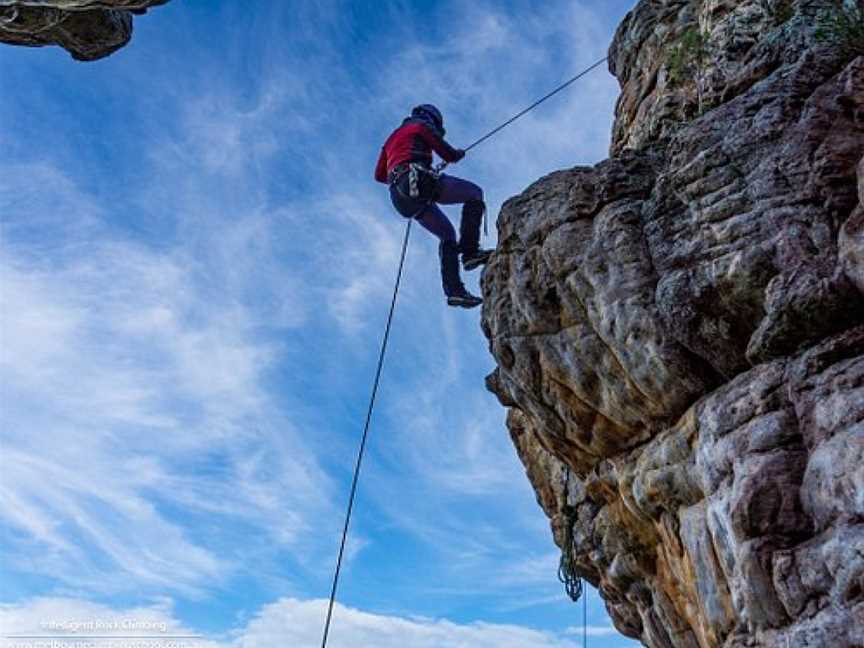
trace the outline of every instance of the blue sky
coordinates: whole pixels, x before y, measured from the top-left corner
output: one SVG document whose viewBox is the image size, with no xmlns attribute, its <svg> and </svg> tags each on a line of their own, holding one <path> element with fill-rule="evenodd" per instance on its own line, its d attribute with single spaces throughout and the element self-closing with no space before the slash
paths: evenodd
<svg viewBox="0 0 864 648">
<path fill-rule="evenodd" d="M 602 57 L 630 2 L 504 2 L 337 2 L 174 0 L 137 21 L 132 44 L 106 60 L 81 65 L 59 49 L 0 48 L 0 253 L 2 428 L 0 623 L 5 633 L 33 632 L 44 619 L 134 618 L 164 620 L 172 629 L 204 634 L 207 646 L 317 646 L 347 492 L 404 227 L 371 177 L 380 144 L 413 104 L 432 101 L 444 111 L 451 142 L 465 145 L 571 75 Z M 556 578 L 557 548 L 505 430 L 503 409 L 482 385 L 493 365 L 475 311 L 448 309 L 440 293 L 435 240 L 417 228 L 413 236 L 358 500 L 332 633 L 331 646 L 581 646 L 581 608 L 567 601 Z M 602 68 L 471 153 L 452 172 L 483 185 L 493 218 L 504 201 L 547 172 L 605 158 L 618 84 Z M 590 599 L 591 646 L 613 648 L 636 645 L 615 634 L 595 592 Z"/>
</svg>

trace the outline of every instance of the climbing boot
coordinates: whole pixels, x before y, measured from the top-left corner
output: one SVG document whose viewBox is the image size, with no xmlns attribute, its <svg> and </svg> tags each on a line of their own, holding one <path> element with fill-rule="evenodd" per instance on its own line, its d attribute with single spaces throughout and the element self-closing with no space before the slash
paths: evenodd
<svg viewBox="0 0 864 648">
<path fill-rule="evenodd" d="M 479 297 L 473 295 L 463 288 L 461 293 L 452 295 L 447 297 L 447 303 L 449 306 L 460 307 L 468 309 L 474 308 L 482 304 L 483 300 Z"/>
<path fill-rule="evenodd" d="M 447 299 L 448 305 L 466 308 L 472 308 L 481 304 L 483 300 L 470 294 L 465 288 L 461 280 L 459 266 L 459 247 L 455 241 L 445 241 L 440 244 L 439 253 L 441 264 L 442 286 Z"/>
<path fill-rule="evenodd" d="M 485 203 L 480 200 L 472 200 L 464 203 L 462 210 L 462 218 L 460 224 L 460 235 L 459 250 L 462 254 L 462 266 L 464 270 L 469 271 L 481 266 L 487 262 L 492 251 L 480 249 L 479 244 L 481 223 L 485 212 Z"/>
<path fill-rule="evenodd" d="M 486 264 L 494 250 L 479 249 L 471 253 L 463 253 L 462 258 L 462 266 L 465 271 L 470 271 Z"/>
</svg>

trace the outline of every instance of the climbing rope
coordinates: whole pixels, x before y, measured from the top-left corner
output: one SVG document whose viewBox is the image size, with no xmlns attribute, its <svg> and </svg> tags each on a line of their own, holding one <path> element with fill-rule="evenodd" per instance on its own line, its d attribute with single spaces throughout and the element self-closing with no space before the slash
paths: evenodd
<svg viewBox="0 0 864 648">
<path fill-rule="evenodd" d="M 466 153 L 502 130 L 550 98 L 563 90 L 595 69 L 608 60 L 608 57 L 604 57 L 599 60 L 584 70 L 580 72 L 551 91 L 503 123 L 487 133 L 464 149 Z M 484 236 L 488 236 L 488 229 L 485 211 L 484 213 L 483 224 Z M 448 166 L 448 162 L 444 162 L 439 165 L 435 169 L 437 173 L 441 172 Z"/>
<path fill-rule="evenodd" d="M 464 149 L 466 153 L 502 130 L 555 95 L 568 87 L 595 69 L 608 60 L 608 57 L 604 57 L 560 85 L 503 123 L 484 135 Z M 440 173 L 450 163 L 444 162 L 436 167 L 436 171 Z"/>
<path fill-rule="evenodd" d="M 322 648 L 326 648 L 327 644 L 343 557 L 362 463 L 382 370 L 405 261 L 412 221 L 428 206 L 428 202 L 413 217 L 409 218 L 404 237 L 398 269 L 386 325 L 380 351 L 370 400 L 355 465 L 345 519 L 333 579 L 321 644 Z M 560 92 L 605 62 L 605 57 L 562 84 L 464 149 L 466 153 L 502 130 L 556 94 Z M 582 583 L 577 576 L 578 594 L 572 600 L 577 601 L 582 591 Z M 438 173 L 448 165 L 444 163 L 434 169 Z"/>
<path fill-rule="evenodd" d="M 582 617 L 583 615 L 583 643 L 582 648 L 588 648 L 587 631 L 587 606 L 588 590 L 586 589 L 582 598 L 583 604 Z"/>
<path fill-rule="evenodd" d="M 543 103 L 550 98 L 563 90 L 595 69 L 608 60 L 608 57 L 604 57 L 542 97 L 523 110 L 483 136 L 464 149 L 466 153 L 488 139 Z"/>
<path fill-rule="evenodd" d="M 381 346 L 371 395 L 360 445 L 356 461 L 345 520 L 334 575 L 322 641 L 322 648 L 326 648 L 343 556 L 353 508 L 362 461 L 364 456 L 367 439 L 383 366 L 386 351 L 405 261 L 411 228 L 414 219 L 410 218 L 406 227 L 394 289 L 384 334 Z"/>
</svg>

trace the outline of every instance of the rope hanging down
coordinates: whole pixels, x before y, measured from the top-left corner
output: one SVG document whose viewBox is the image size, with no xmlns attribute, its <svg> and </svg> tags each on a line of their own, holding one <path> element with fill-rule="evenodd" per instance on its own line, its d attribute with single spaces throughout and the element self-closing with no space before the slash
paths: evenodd
<svg viewBox="0 0 864 648">
<path fill-rule="evenodd" d="M 413 218 L 410 218 L 406 227 L 396 279 L 388 316 L 380 351 L 373 387 L 355 467 L 341 541 L 336 564 L 322 641 L 322 648 L 326 647 L 344 551 L 350 523 L 362 461 L 364 455 L 370 424 L 378 389 L 398 294 L 402 276 Z"/>
<path fill-rule="evenodd" d="M 327 644 L 343 557 L 362 463 L 382 370 L 405 261 L 413 217 L 408 220 L 404 237 L 394 290 L 381 347 L 369 405 L 356 461 L 340 545 L 337 558 L 322 639 L 322 648 L 326 648 Z M 502 130 L 553 96 L 566 88 L 605 62 L 608 57 L 604 57 L 550 92 L 464 149 L 466 153 Z M 445 168 L 446 164 L 442 164 L 438 170 Z"/>
<path fill-rule="evenodd" d="M 582 600 L 583 602 L 582 617 L 583 615 L 583 641 L 582 648 L 588 648 L 587 629 L 587 606 L 588 590 L 585 590 Z"/>
</svg>

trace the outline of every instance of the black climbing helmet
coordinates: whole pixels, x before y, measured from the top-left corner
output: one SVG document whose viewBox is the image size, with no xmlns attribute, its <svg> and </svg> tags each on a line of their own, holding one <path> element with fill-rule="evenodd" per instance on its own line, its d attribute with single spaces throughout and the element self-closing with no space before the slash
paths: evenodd
<svg viewBox="0 0 864 648">
<path fill-rule="evenodd" d="M 422 104 L 413 108 L 411 113 L 412 117 L 418 118 L 432 123 L 439 131 L 444 132 L 443 116 L 442 115 L 438 108 L 431 104 Z"/>
</svg>

